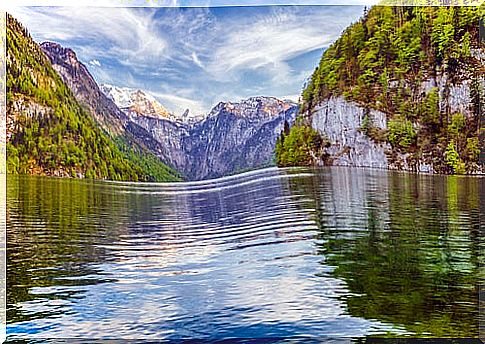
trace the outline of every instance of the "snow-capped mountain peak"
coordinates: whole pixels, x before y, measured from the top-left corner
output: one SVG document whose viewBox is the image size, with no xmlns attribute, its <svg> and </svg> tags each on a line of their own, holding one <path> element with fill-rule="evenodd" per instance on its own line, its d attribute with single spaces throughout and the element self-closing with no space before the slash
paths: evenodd
<svg viewBox="0 0 485 344">
<path fill-rule="evenodd" d="M 103 93 L 104 93 L 121 109 L 131 116 L 141 116 L 165 119 L 175 119 L 175 116 L 171 113 L 151 95 L 145 91 L 137 89 L 133 89 L 125 87 L 119 87 L 107 84 L 100 85 L 100 87 Z"/>
</svg>

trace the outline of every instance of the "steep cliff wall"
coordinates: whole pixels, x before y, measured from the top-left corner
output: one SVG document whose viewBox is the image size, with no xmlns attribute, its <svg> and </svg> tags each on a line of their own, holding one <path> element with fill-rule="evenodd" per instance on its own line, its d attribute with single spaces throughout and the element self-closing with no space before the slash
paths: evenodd
<svg viewBox="0 0 485 344">
<path fill-rule="evenodd" d="M 292 124 L 298 111 L 296 104 L 267 97 L 255 97 L 238 103 L 222 103 L 215 107 L 207 119 L 198 123 L 192 127 L 188 138 L 191 142 L 186 144 L 190 156 L 189 175 L 196 179 L 213 178 L 235 173 L 250 169 L 259 168 L 274 164 L 273 157 L 275 142 L 283 129 L 285 121 Z"/>
<path fill-rule="evenodd" d="M 350 166 L 359 167 L 388 168 L 388 159 L 385 152 L 391 148 L 388 143 L 375 142 L 363 132 L 364 120 L 367 115 L 367 121 L 370 121 L 377 128 L 383 130 L 387 130 L 387 122 L 386 115 L 380 111 L 373 110 L 368 113 L 362 108 L 355 103 L 346 101 L 343 97 L 333 97 L 328 100 L 320 103 L 310 113 L 311 126 L 330 141 L 330 146 L 325 150 L 330 156 L 330 164 L 338 166 Z M 318 164 L 322 165 L 324 162 L 320 159 Z"/>
</svg>

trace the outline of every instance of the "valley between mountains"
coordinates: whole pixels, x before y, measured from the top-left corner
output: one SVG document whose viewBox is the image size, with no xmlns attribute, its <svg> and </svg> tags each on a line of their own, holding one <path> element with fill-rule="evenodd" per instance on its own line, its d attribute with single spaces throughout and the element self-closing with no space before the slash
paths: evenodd
<svg viewBox="0 0 485 344">
<path fill-rule="evenodd" d="M 7 16 L 7 166 L 9 173 L 119 180 L 148 181 L 204 180 L 270 166 L 316 166 L 333 165 L 401 170 L 417 172 L 455 174 L 479 174 L 484 171 L 478 159 L 483 145 L 480 117 L 483 113 L 485 62 L 483 45 L 479 38 L 478 24 L 483 17 L 483 7 L 401 8 L 376 6 L 366 11 L 358 21 L 347 28 L 323 54 L 319 64 L 304 86 L 300 103 L 272 97 L 256 96 L 236 102 L 221 101 L 206 114 L 172 113 L 148 92 L 116 85 L 99 85 L 73 50 L 53 42 L 36 43 L 25 28 L 11 16 Z"/>
<path fill-rule="evenodd" d="M 113 142 L 113 151 L 120 151 L 120 160 L 140 166 L 139 156 L 152 162 L 155 157 L 167 172 L 161 175 L 146 169 L 135 180 L 198 180 L 219 177 L 251 169 L 274 165 L 274 146 L 285 125 L 293 123 L 299 109 L 295 102 L 268 97 L 254 97 L 238 102 L 220 102 L 206 115 L 188 117 L 188 111 L 179 115 L 170 113 L 154 97 L 143 91 L 108 85 L 98 85 L 87 68 L 77 57 L 74 51 L 52 42 L 35 43 L 24 28 L 12 17 L 8 17 L 8 54 L 9 84 L 8 111 L 9 143 L 9 170 L 15 173 L 131 180 L 133 176 L 116 166 L 109 166 L 111 159 L 105 157 L 101 147 L 84 150 L 84 142 L 89 149 L 92 139 L 86 140 L 86 132 L 94 132 L 105 140 Z M 74 107 L 74 114 L 60 113 L 58 117 L 71 116 L 56 134 L 60 135 L 56 141 L 45 145 L 44 139 L 48 130 L 63 120 L 56 117 L 56 108 L 64 109 L 64 101 Z M 83 119 L 89 121 L 89 129 L 71 125 Z M 67 94 L 55 97 L 61 88 Z M 64 150 L 65 155 L 56 153 L 57 149 Z M 103 173 L 95 173 L 101 168 Z"/>
</svg>

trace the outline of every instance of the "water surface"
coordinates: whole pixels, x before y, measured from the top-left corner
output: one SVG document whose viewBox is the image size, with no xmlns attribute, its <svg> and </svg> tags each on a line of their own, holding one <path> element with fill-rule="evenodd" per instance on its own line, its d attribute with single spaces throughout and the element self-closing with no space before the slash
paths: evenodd
<svg viewBox="0 0 485 344">
<path fill-rule="evenodd" d="M 163 184 L 142 184 L 9 176 L 7 184 L 7 322 L 7 338 L 122 338 L 171 339 L 280 338 L 302 336 L 325 338 L 355 338 L 369 336 L 478 337 L 479 214 L 480 178 L 429 176 L 343 168 L 320 169 L 269 169 L 206 182 Z"/>
</svg>

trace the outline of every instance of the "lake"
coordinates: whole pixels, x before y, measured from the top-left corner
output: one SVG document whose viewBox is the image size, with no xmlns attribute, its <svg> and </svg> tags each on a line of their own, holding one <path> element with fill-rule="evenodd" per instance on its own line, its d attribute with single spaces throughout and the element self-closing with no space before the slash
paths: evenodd
<svg viewBox="0 0 485 344">
<path fill-rule="evenodd" d="M 383 171 L 332 167 L 320 169 L 266 169 L 211 181 L 169 184 L 108 182 L 40 177 L 7 176 L 7 336 L 9 340 L 35 338 L 90 338 L 174 339 L 281 338 L 299 337 L 329 339 L 377 336 L 478 337 L 478 292 L 480 253 L 480 193 L 484 179 L 471 177 L 418 175 Z"/>
</svg>

